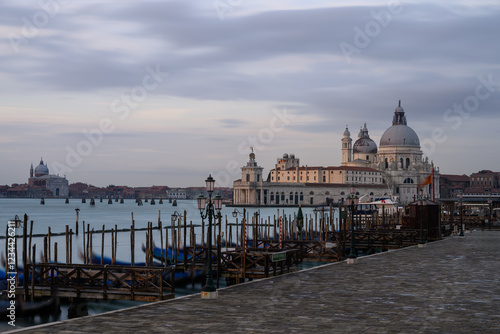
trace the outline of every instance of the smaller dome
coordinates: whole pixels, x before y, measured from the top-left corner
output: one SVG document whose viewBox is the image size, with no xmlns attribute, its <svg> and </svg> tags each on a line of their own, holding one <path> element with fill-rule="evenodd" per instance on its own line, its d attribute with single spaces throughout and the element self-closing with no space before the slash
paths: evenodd
<svg viewBox="0 0 500 334">
<path fill-rule="evenodd" d="M 367 127 L 365 122 L 363 129 L 361 127 L 358 137 L 360 138 L 354 143 L 353 148 L 353 153 L 362 153 L 364 154 L 377 153 L 377 146 L 376 144 L 369 136 Z"/>
<path fill-rule="evenodd" d="M 45 164 L 44 166 L 43 158 L 42 160 L 41 158 L 40 163 L 35 169 L 35 176 L 39 176 L 48 175 L 49 173 L 48 167 Z"/>
<path fill-rule="evenodd" d="M 360 138 L 354 143 L 353 148 L 353 153 L 359 153 L 366 154 L 377 153 L 377 146 L 375 142 L 372 139 L 368 138 Z"/>
<path fill-rule="evenodd" d="M 283 154 L 283 159 L 288 159 L 288 154 L 286 153 Z"/>
<path fill-rule="evenodd" d="M 350 133 L 347 126 L 346 127 L 346 128 L 343 135 L 345 136 L 343 137 L 350 137 Z"/>
</svg>

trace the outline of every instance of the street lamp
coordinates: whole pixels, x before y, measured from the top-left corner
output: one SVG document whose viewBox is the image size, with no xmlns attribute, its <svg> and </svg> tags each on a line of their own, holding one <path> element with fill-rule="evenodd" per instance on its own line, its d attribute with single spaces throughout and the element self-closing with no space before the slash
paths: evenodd
<svg viewBox="0 0 500 334">
<path fill-rule="evenodd" d="M 299 240 L 302 240 L 302 235 L 303 223 L 304 219 L 303 215 L 300 204 L 296 219 L 297 224 L 297 228 L 299 235 Z"/>
<path fill-rule="evenodd" d="M 202 219 L 208 218 L 209 223 L 208 228 L 208 266 L 206 278 L 206 283 L 201 294 L 202 299 L 217 299 L 218 295 L 216 289 L 213 278 L 212 261 L 212 222 L 220 213 L 222 206 L 222 198 L 220 195 L 216 195 L 212 201 L 212 197 L 215 181 L 210 174 L 205 182 L 206 182 L 206 187 L 208 194 L 208 199 L 202 194 L 199 195 L 197 199 L 198 208 Z"/>
<path fill-rule="evenodd" d="M 21 227 L 22 220 L 20 219 L 18 215 L 15 215 L 14 219 L 13 220 L 9 220 L 8 223 L 9 227 L 13 227 L 17 228 Z"/>
<path fill-rule="evenodd" d="M 354 264 L 356 260 L 357 257 L 355 249 L 354 225 L 354 210 L 357 205 L 359 201 L 359 200 L 355 193 L 356 193 L 356 188 L 354 184 L 352 184 L 350 188 L 350 194 L 347 199 L 347 203 L 350 207 L 351 215 L 351 243 L 350 252 L 347 259 L 347 263 L 350 264 Z"/>
<path fill-rule="evenodd" d="M 488 226 L 488 230 L 491 230 L 491 226 L 492 222 L 491 223 L 492 217 L 492 201 L 493 203 L 492 198 L 490 193 L 488 201 L 489 209 L 489 215 Z"/>
<path fill-rule="evenodd" d="M 462 192 L 457 196 L 459 196 L 460 210 L 460 232 L 459 236 L 463 237 L 464 236 L 463 229 L 463 194 Z"/>
<path fill-rule="evenodd" d="M 419 188 L 418 193 L 418 204 L 420 207 L 420 216 L 421 220 L 420 233 L 420 241 L 418 245 L 419 248 L 425 247 L 425 243 L 423 229 L 423 222 L 424 210 L 424 206 L 423 189 L 421 188 Z"/>
<path fill-rule="evenodd" d="M 184 216 L 176 211 L 174 211 L 174 212 L 171 216 L 171 222 L 174 223 L 178 220 L 176 219 L 182 219 L 183 217 Z"/>
</svg>

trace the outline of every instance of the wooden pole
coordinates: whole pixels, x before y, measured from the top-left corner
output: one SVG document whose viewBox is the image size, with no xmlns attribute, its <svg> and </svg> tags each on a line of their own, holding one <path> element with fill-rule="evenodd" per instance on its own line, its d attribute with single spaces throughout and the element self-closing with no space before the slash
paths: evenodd
<svg viewBox="0 0 500 334">
<path fill-rule="evenodd" d="M 47 236 L 44 236 L 44 247 L 43 258 L 43 262 L 46 263 L 47 261 Z"/>
<path fill-rule="evenodd" d="M 166 268 L 167 266 L 168 260 L 167 256 L 169 247 L 168 232 L 168 227 L 165 227 L 165 260 L 164 264 Z"/>
<path fill-rule="evenodd" d="M 105 226 L 104 224 L 102 228 L 101 245 L 101 265 L 105 264 L 104 263 L 104 254 L 105 236 Z"/>
<path fill-rule="evenodd" d="M 115 264 L 114 257 L 115 259 L 114 250 L 114 237 L 113 228 L 111 231 L 111 260 L 113 265 Z"/>
<path fill-rule="evenodd" d="M 162 222 L 160 221 L 158 226 L 160 234 L 160 249 L 161 265 L 165 264 L 164 263 L 164 250 L 163 246 L 164 244 L 163 235 Z"/>
<path fill-rule="evenodd" d="M 35 276 L 35 272 L 36 254 L 36 244 L 33 245 L 32 254 L 32 258 L 33 260 L 31 268 L 32 279 L 31 280 L 31 302 L 34 302 L 34 294 Z M 27 277 L 26 278 L 27 280 Z"/>
<path fill-rule="evenodd" d="M 83 230 L 82 228 L 83 245 L 83 250 L 84 264 L 87 264 L 87 256 L 86 251 L 85 234 L 85 221 L 83 221 L 82 224 Z"/>
<path fill-rule="evenodd" d="M 115 225 L 115 229 L 114 231 L 115 235 L 114 242 L 115 240 L 114 253 L 115 257 L 114 261 L 114 265 L 116 263 L 117 251 L 117 243 L 118 245 L 117 233 L 118 229 L 116 223 Z"/>
<path fill-rule="evenodd" d="M 54 263 L 58 263 L 57 250 L 58 244 L 56 241 L 54 244 Z"/>
<path fill-rule="evenodd" d="M 135 264 L 135 221 L 133 218 L 133 214 L 132 212 L 132 217 L 131 234 L 131 265 L 134 266 Z"/>
<path fill-rule="evenodd" d="M 48 230 L 48 237 L 47 235 L 48 241 L 48 247 L 47 260 L 46 262 L 50 263 L 51 261 L 51 228 L 49 225 Z"/>
<path fill-rule="evenodd" d="M 65 258 L 66 264 L 69 264 L 69 225 L 66 225 L 65 228 L 65 238 L 66 254 Z"/>
<path fill-rule="evenodd" d="M 69 231 L 69 262 L 71 265 L 72 261 L 72 238 L 73 232 L 71 228 Z"/>
<path fill-rule="evenodd" d="M 32 259 L 31 256 L 31 251 L 30 253 L 32 243 L 32 239 L 33 225 L 33 220 L 31 220 L 30 223 L 30 227 L 29 244 L 28 251 L 29 259 L 29 263 L 33 263 L 32 262 L 33 259 L 34 262 L 34 258 Z"/>
</svg>

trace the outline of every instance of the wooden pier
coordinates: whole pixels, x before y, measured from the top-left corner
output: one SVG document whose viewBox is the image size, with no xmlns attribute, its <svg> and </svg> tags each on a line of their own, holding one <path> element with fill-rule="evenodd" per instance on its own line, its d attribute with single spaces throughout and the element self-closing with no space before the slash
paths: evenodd
<svg viewBox="0 0 500 334">
<path fill-rule="evenodd" d="M 116 299 L 138 301 L 156 301 L 174 298 L 174 268 L 135 267 L 103 265 L 59 264 L 40 263 L 35 265 L 28 264 L 25 271 L 26 277 L 31 277 L 31 281 L 26 280 L 20 292 L 31 297 L 42 297 L 51 296 L 56 292 L 58 297 L 75 298 L 89 298 L 109 300 Z"/>
</svg>

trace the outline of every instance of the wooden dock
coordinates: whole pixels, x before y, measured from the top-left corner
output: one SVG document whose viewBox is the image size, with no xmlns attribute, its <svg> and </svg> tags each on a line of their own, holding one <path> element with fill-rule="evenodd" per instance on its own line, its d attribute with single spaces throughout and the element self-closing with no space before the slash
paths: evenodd
<svg viewBox="0 0 500 334">
<path fill-rule="evenodd" d="M 164 268 L 100 265 L 60 264 L 41 263 L 34 265 L 27 265 L 25 277 L 31 277 L 30 283 L 26 280 L 20 292 L 31 297 L 37 297 L 52 296 L 55 291 L 59 297 L 74 298 L 89 298 L 109 300 L 116 299 L 138 301 L 157 301 L 174 298 L 174 269 L 170 267 Z"/>
</svg>

